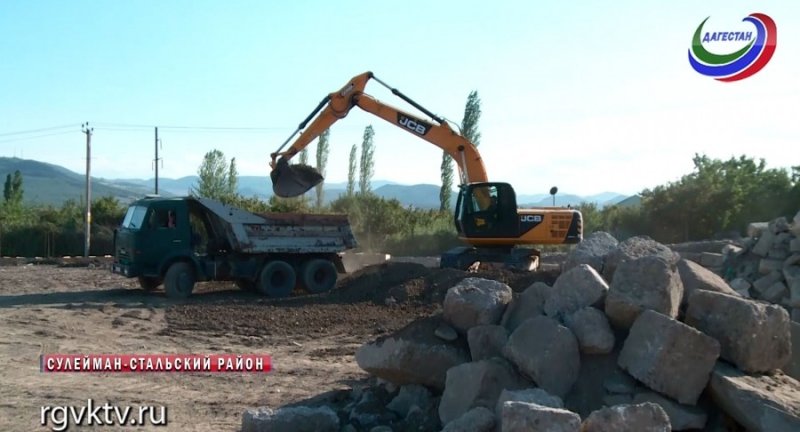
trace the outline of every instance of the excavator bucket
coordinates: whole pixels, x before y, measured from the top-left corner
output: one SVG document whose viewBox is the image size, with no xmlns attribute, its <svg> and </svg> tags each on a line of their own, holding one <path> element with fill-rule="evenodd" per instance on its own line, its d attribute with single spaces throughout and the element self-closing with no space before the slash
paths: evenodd
<svg viewBox="0 0 800 432">
<path fill-rule="evenodd" d="M 270 175 L 272 180 L 274 193 L 278 196 L 288 198 L 302 195 L 323 181 L 323 176 L 314 168 L 310 166 L 301 164 L 291 165 L 284 158 L 280 158 Z"/>
</svg>

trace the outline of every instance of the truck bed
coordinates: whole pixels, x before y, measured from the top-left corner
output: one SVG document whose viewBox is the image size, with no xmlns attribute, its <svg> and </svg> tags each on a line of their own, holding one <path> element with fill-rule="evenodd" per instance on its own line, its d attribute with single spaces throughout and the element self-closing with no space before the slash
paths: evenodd
<svg viewBox="0 0 800 432">
<path fill-rule="evenodd" d="M 210 213 L 218 218 L 233 251 L 252 254 L 271 253 L 290 253 L 294 254 L 313 253 L 325 254 L 342 252 L 356 247 L 356 242 L 346 215 L 293 213 L 251 213 L 235 207 L 227 206 L 213 200 L 197 198 L 198 202 L 208 209 Z"/>
</svg>

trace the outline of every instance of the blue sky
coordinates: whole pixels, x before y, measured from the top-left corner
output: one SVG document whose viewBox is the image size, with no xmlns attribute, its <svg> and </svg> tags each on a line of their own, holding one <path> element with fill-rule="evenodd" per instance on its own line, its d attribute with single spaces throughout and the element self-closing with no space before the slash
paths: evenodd
<svg viewBox="0 0 800 432">
<path fill-rule="evenodd" d="M 555 184 L 565 193 L 634 192 L 679 178 L 692 169 L 691 158 L 696 151 L 720 158 L 743 154 L 766 159 L 773 168 L 800 165 L 800 124 L 796 115 L 800 92 L 800 4 L 796 2 L 712 1 L 568 3 L 517 1 L 366 2 L 360 1 L 128 1 L 0 1 L 0 156 L 16 156 L 59 164 L 78 172 L 84 169 L 84 138 L 79 125 L 88 120 L 93 127 L 93 175 L 111 178 L 152 178 L 153 129 L 148 126 L 161 126 L 164 163 L 160 175 L 172 178 L 195 174 L 205 152 L 216 148 L 237 159 L 241 175 L 263 175 L 269 189 L 267 158 L 327 93 L 337 90 L 355 75 L 368 70 L 441 116 L 460 123 L 468 92 L 478 90 L 482 101 L 481 150 L 491 179 L 511 182 L 520 193 L 545 193 Z M 349 146 L 360 141 L 365 125 L 375 126 L 376 178 L 410 184 L 439 182 L 440 150 L 358 109 L 332 127 L 328 180 L 345 181 Z M 754 11 L 769 14 L 778 25 L 778 48 L 770 63 L 755 76 L 735 83 L 721 83 L 697 74 L 686 61 L 692 33 L 708 15 L 707 31 L 749 29 L 741 20 Z M 410 108 L 373 81 L 366 92 L 404 110 Z M 237 130 L 165 129 L 169 125 L 259 129 Z M 721 42 L 708 47 L 724 52 L 743 46 L 743 42 Z M 67 125 L 75 127 L 25 134 L 8 133 Z"/>
</svg>

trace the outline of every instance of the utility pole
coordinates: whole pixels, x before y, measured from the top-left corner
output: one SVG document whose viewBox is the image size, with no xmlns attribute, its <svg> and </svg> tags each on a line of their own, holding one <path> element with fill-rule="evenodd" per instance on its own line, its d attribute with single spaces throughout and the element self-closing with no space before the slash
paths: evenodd
<svg viewBox="0 0 800 432">
<path fill-rule="evenodd" d="M 93 128 L 89 128 L 88 122 L 82 125 L 82 131 L 86 136 L 86 190 L 85 229 L 84 257 L 89 257 L 90 241 L 91 217 L 91 178 L 90 174 L 91 162 L 91 137 L 93 133 Z"/>
<path fill-rule="evenodd" d="M 155 157 L 154 161 L 155 173 L 155 194 L 157 195 L 159 192 L 158 181 L 159 183 L 159 156 L 158 154 L 159 148 L 158 127 L 155 127 Z"/>
</svg>

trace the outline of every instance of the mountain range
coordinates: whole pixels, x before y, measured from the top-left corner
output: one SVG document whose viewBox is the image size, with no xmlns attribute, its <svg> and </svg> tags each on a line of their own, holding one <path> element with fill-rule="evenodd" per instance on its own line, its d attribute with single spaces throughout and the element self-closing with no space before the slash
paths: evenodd
<svg viewBox="0 0 800 432">
<path fill-rule="evenodd" d="M 85 175 L 74 172 L 60 166 L 43 162 L 16 158 L 0 157 L 0 175 L 4 176 L 19 169 L 23 176 L 24 200 L 29 203 L 51 205 L 57 206 L 70 199 L 80 201 L 85 194 Z M 421 208 L 439 208 L 439 185 L 428 184 L 405 185 L 383 180 L 373 180 L 372 185 L 373 190 L 377 195 L 387 198 L 397 198 L 403 205 Z M 629 196 L 612 192 L 605 192 L 597 194 L 585 196 L 569 194 L 556 194 L 554 204 L 552 196 L 545 194 L 521 194 L 517 196 L 518 204 L 523 207 L 578 205 L 583 202 L 595 203 L 600 207 L 617 204 L 624 205 L 637 205 L 639 196 Z M 125 203 L 154 192 L 154 179 L 106 179 L 93 177 L 91 184 L 93 197 L 112 196 Z M 266 176 L 240 176 L 238 191 L 243 196 L 267 199 L 272 195 L 270 178 Z M 159 194 L 166 196 L 186 196 L 197 181 L 197 176 L 187 176 L 175 179 L 159 178 Z M 330 202 L 346 191 L 346 183 L 332 183 L 325 183 L 325 201 Z M 451 202 L 455 204 L 455 191 Z"/>
</svg>

